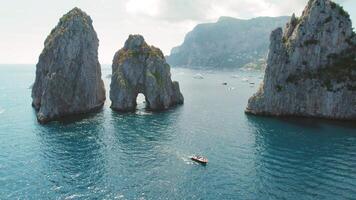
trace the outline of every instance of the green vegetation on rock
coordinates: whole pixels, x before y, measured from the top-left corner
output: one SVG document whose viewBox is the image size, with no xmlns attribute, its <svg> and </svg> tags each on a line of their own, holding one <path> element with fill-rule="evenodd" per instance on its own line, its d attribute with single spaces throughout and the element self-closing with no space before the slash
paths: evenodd
<svg viewBox="0 0 356 200">
<path fill-rule="evenodd" d="M 113 77 L 117 76 L 116 77 L 116 79 L 120 86 L 124 89 L 124 88 L 128 88 L 129 86 L 129 84 L 126 79 L 124 75 L 121 71 L 117 70 L 119 71 L 114 72 Z"/>
<path fill-rule="evenodd" d="M 328 56 L 331 64 L 322 68 L 315 70 L 307 71 L 293 74 L 289 75 L 287 79 L 287 83 L 297 84 L 301 81 L 304 81 L 309 79 L 313 79 L 320 80 L 323 86 L 329 91 L 336 91 L 342 88 L 334 89 L 333 83 L 338 83 L 349 82 L 345 86 L 350 90 L 355 91 L 356 89 L 356 46 L 355 46 L 338 55 L 332 54 Z"/>
<path fill-rule="evenodd" d="M 319 41 L 314 39 L 310 39 L 308 40 L 307 40 L 304 42 L 304 46 L 316 45 L 319 44 Z"/>
<path fill-rule="evenodd" d="M 347 18 L 351 17 L 350 16 L 349 13 L 345 11 L 343 7 L 336 3 L 331 1 L 330 4 L 331 4 L 331 8 L 334 9 L 338 9 L 336 10 L 340 13 L 339 14 Z"/>
<path fill-rule="evenodd" d="M 324 23 L 328 23 L 332 21 L 332 16 L 327 17 L 324 22 Z"/>
<path fill-rule="evenodd" d="M 156 71 L 157 72 L 151 72 L 153 73 L 147 72 L 147 75 L 153 77 L 156 81 L 158 85 L 160 88 L 163 87 L 164 82 L 163 78 L 160 73 Z"/>
<path fill-rule="evenodd" d="M 277 92 L 281 92 L 283 90 L 283 86 L 279 85 L 275 85 L 277 86 L 275 87 L 277 91 Z"/>
</svg>

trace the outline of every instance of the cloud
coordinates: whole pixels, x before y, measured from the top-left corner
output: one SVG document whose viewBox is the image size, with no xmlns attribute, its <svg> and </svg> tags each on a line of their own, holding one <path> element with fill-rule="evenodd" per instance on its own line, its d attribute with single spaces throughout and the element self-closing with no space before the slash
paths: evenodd
<svg viewBox="0 0 356 200">
<path fill-rule="evenodd" d="M 263 15 L 266 16 L 273 16 L 289 14 L 290 10 L 294 8 L 296 3 L 298 8 L 305 4 L 305 0 L 292 0 L 287 2 L 280 0 L 227 0 L 223 1 L 219 0 L 149 0 L 129 0 L 126 5 L 127 11 L 128 13 L 136 15 L 142 15 L 155 18 L 161 20 L 171 21 L 173 22 L 190 20 L 193 21 L 203 21 L 215 19 L 223 15 L 226 16 L 232 16 L 246 18 L 254 17 Z M 285 9 L 290 5 L 289 9 Z"/>
<path fill-rule="evenodd" d="M 126 5 L 126 10 L 130 13 L 137 14 L 141 14 L 153 17 L 158 15 L 159 13 L 159 7 L 160 1 L 158 0 L 129 0 Z"/>
<path fill-rule="evenodd" d="M 210 8 L 210 4 L 209 0 L 205 1 L 201 0 L 193 0 L 195 1 L 189 0 L 129 0 L 126 4 L 126 9 L 128 13 L 136 15 L 141 15 L 158 19 L 169 21 L 173 21 L 196 20 L 203 20 L 208 17 L 205 11 Z"/>
<path fill-rule="evenodd" d="M 167 54 L 170 52 L 171 48 L 182 43 L 187 32 L 191 31 L 196 24 L 215 21 L 221 16 L 228 16 L 242 18 L 248 18 L 260 16 L 269 16 L 290 15 L 295 12 L 299 16 L 308 0 L 63 0 L 59 1 L 37 0 L 24 1 L 20 0 L 0 0 L 1 4 L 0 9 L 1 16 L 0 21 L 1 28 L 0 35 L 0 63 L 36 63 L 43 47 L 43 41 L 61 16 L 77 5 L 90 14 L 94 22 L 94 26 L 100 39 L 99 55 L 101 63 L 111 63 L 113 53 L 122 47 L 129 34 L 136 33 L 144 35 L 147 42 L 160 48 Z M 356 23 L 356 0 L 338 0 L 350 14 L 352 19 Z"/>
<path fill-rule="evenodd" d="M 127 11 L 128 13 L 136 15 L 142 15 L 160 20 L 171 21 L 169 22 L 190 21 L 210 21 L 216 19 L 221 16 L 229 16 L 243 18 L 248 18 L 260 16 L 273 16 L 290 15 L 293 13 L 300 15 L 308 0 L 229 0 L 152 0 L 129 0 L 126 5 Z M 352 0 L 338 0 L 337 2 L 342 3 L 347 2 Z"/>
</svg>

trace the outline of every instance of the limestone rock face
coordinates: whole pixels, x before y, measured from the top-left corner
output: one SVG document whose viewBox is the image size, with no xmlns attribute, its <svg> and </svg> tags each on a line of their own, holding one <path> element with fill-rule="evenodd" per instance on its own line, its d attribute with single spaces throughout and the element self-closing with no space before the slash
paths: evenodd
<svg viewBox="0 0 356 200">
<path fill-rule="evenodd" d="M 113 60 L 110 96 L 112 103 L 111 107 L 115 110 L 124 112 L 128 111 L 132 111 L 136 109 L 136 99 L 138 94 L 141 93 L 145 95 L 147 108 L 151 110 L 163 110 L 178 104 L 182 104 L 184 100 L 180 90 L 178 82 L 172 82 L 171 78 L 170 67 L 166 62 L 163 54 L 159 49 L 152 46 L 148 46 L 143 37 L 139 35 L 130 35 L 123 48 L 116 53 Z"/>
<path fill-rule="evenodd" d="M 40 122 L 46 122 L 60 118 L 69 115 L 86 113 L 101 108 L 105 100 L 105 93 L 104 84 L 101 78 L 101 68 L 98 59 L 98 40 L 97 35 L 93 27 L 91 18 L 85 13 L 77 8 L 75 8 L 61 18 L 59 23 L 52 31 L 45 41 L 44 48 L 39 58 L 39 61 L 36 67 L 36 79 L 32 91 L 33 105 L 38 111 L 37 117 Z"/>
<path fill-rule="evenodd" d="M 329 0 L 310 0 L 302 14 L 301 18 L 297 18 L 293 15 L 284 32 L 280 28 L 273 31 L 270 37 L 270 47 L 266 71 L 263 83 L 257 93 L 249 99 L 248 105 L 246 111 L 247 113 L 267 115 L 284 116 L 299 116 L 325 118 L 347 120 L 356 120 L 356 36 L 352 29 L 351 21 L 348 14 L 340 6 Z"/>
</svg>

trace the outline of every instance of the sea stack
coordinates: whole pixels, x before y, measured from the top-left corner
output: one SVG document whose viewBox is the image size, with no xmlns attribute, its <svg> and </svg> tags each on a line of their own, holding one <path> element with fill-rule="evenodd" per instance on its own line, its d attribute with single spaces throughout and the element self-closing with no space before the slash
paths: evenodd
<svg viewBox="0 0 356 200">
<path fill-rule="evenodd" d="M 98 59 L 98 48 L 99 42 L 90 17 L 78 8 L 75 8 L 63 16 L 56 27 L 52 31 L 45 41 L 43 50 L 39 58 L 39 61 L 36 67 L 36 79 L 32 91 L 33 107 L 38 110 L 37 117 L 39 122 L 44 123 L 70 115 L 88 113 L 99 109 L 103 106 L 105 99 L 105 93 L 104 84 L 101 78 L 101 68 Z"/>
<path fill-rule="evenodd" d="M 297 18 L 293 16 L 283 32 L 281 28 L 274 30 L 270 37 L 270 47 L 266 71 L 263 83 L 257 93 L 252 97 L 249 100 L 246 112 L 259 115 L 312 117 L 345 120 L 356 120 L 356 36 L 352 29 L 352 24 L 348 13 L 339 5 L 329 0 L 310 0 L 301 17 Z"/>
<path fill-rule="evenodd" d="M 183 104 L 184 99 L 182 94 L 181 94 L 178 82 L 172 82 L 171 78 L 170 67 L 167 63 L 161 50 L 153 46 L 149 46 L 141 35 L 130 35 L 123 48 L 116 53 L 113 60 L 112 69 L 112 76 L 110 89 L 110 98 L 112 102 L 111 108 L 117 111 L 126 112 L 134 111 L 137 105 L 136 100 L 138 94 L 141 93 L 145 95 L 146 101 L 146 108 L 153 111 L 164 110 L 176 105 Z"/>
</svg>

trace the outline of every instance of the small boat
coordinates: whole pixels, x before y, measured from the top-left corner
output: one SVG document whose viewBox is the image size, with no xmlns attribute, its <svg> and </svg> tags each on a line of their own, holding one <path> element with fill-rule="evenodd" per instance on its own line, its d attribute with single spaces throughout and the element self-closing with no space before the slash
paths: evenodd
<svg viewBox="0 0 356 200">
<path fill-rule="evenodd" d="M 204 76 L 201 74 L 197 74 L 192 77 L 195 79 L 204 79 Z"/>
<path fill-rule="evenodd" d="M 249 79 L 245 78 L 240 79 L 244 82 L 249 82 Z"/>
<path fill-rule="evenodd" d="M 227 83 L 225 82 L 223 83 L 221 84 L 223 85 L 227 85 Z"/>
<path fill-rule="evenodd" d="M 192 156 L 191 159 L 192 160 L 199 163 L 204 165 L 208 163 L 208 159 L 201 156 Z"/>
</svg>

